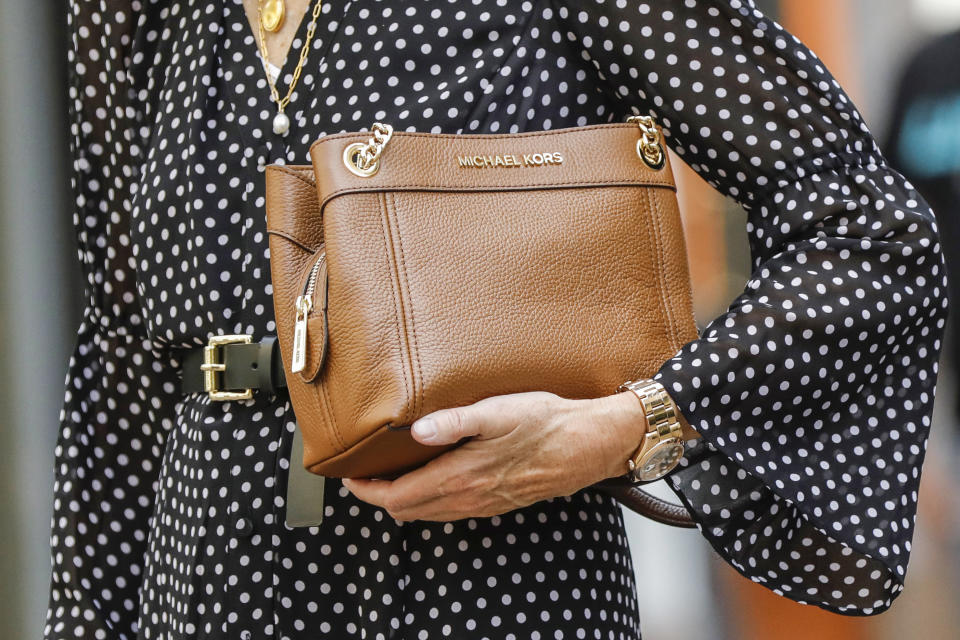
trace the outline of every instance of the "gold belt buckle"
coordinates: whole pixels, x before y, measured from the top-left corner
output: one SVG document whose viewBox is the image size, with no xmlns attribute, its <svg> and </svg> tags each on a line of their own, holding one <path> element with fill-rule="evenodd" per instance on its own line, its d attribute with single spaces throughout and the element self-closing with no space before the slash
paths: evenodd
<svg viewBox="0 0 960 640">
<path fill-rule="evenodd" d="M 250 344 L 253 336 L 246 334 L 228 335 L 215 335 L 210 337 L 203 353 L 203 362 L 200 367 L 203 372 L 204 390 L 211 400 L 222 401 L 251 399 L 253 391 L 250 387 L 240 391 L 227 391 L 219 389 L 217 383 L 217 374 L 225 371 L 226 365 L 218 360 L 218 346 L 229 344 Z"/>
</svg>

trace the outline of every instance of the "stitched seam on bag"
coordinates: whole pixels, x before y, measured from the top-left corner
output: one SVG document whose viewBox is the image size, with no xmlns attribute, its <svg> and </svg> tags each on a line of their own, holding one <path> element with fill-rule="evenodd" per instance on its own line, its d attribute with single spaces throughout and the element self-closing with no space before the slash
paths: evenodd
<svg viewBox="0 0 960 640">
<path fill-rule="evenodd" d="M 401 131 L 396 131 L 392 134 L 399 137 L 420 138 L 428 138 L 461 139 L 466 138 L 470 140 L 488 139 L 492 140 L 511 139 L 531 137 L 543 137 L 589 131 L 604 128 L 620 128 L 636 130 L 636 125 L 632 123 L 599 123 L 599 124 L 548 130 L 500 134 L 466 134 L 432 133 Z M 324 136 L 313 142 L 308 149 L 308 153 L 312 152 L 313 147 L 323 142 L 356 137 L 367 132 L 344 132 Z"/>
<path fill-rule="evenodd" d="M 318 248 L 310 247 L 305 244 L 301 241 L 286 232 L 275 229 L 267 229 L 267 233 L 284 238 L 304 250 L 315 253 Z"/>
<path fill-rule="evenodd" d="M 437 184 L 412 183 L 391 185 L 355 186 L 347 187 L 333 191 L 325 196 L 321 205 L 321 211 L 331 199 L 342 193 L 397 190 L 413 190 L 455 192 L 523 191 L 543 187 L 552 187 L 559 188 L 593 186 L 598 188 L 615 187 L 666 188 L 676 191 L 676 185 L 666 180 L 662 181 L 647 180 L 642 182 L 630 181 L 615 181 L 605 182 L 593 180 L 583 181 L 526 183 L 514 187 L 499 185 L 475 186 L 448 186 Z"/>
<path fill-rule="evenodd" d="M 400 328 L 401 320 L 397 308 L 402 307 L 398 299 L 398 294 L 396 290 L 398 286 L 398 277 L 392 277 L 390 283 L 390 290 L 394 305 L 394 312 L 397 346 L 400 363 L 401 380 L 404 386 L 404 401 L 405 407 L 402 421 L 406 422 L 410 414 L 409 404 L 413 397 L 408 385 L 406 369 L 407 365 L 404 361 L 405 350 Z M 380 206 L 380 221 L 385 253 L 389 268 L 396 270 L 396 261 L 392 251 L 392 242 L 388 245 L 387 235 L 388 231 L 386 217 L 386 195 L 381 191 L 378 195 L 378 202 Z"/>
<path fill-rule="evenodd" d="M 668 333 L 671 331 L 670 321 L 665 309 L 665 298 L 660 277 L 663 267 L 656 236 L 655 227 L 656 221 L 648 219 L 646 226 L 648 238 L 655 250 L 654 271 L 654 282 L 657 292 L 658 299 L 660 303 L 658 307 Z M 652 201 L 652 195 L 648 192 L 644 193 L 647 203 L 647 211 L 650 218 L 656 218 L 657 213 L 654 209 L 654 205 Z"/>
<path fill-rule="evenodd" d="M 284 173 L 293 177 L 308 186 L 311 192 L 316 193 L 316 183 L 313 177 L 313 171 L 312 166 L 290 166 L 274 164 L 266 167 L 266 171 L 275 171 Z M 303 248 L 312 252 L 316 252 L 316 247 L 311 247 L 308 244 L 289 233 L 276 228 L 267 227 L 267 233 L 281 236 Z M 309 171 L 309 178 L 306 176 Z"/>
<path fill-rule="evenodd" d="M 326 416 L 328 424 L 335 437 L 331 439 L 325 429 L 320 429 L 326 441 L 335 448 L 339 446 L 341 451 L 345 448 L 335 416 L 332 410 L 331 403 L 327 391 L 327 386 L 322 380 L 315 385 L 304 385 L 307 386 L 313 386 L 317 388 L 315 392 L 316 398 L 321 410 Z"/>
<path fill-rule="evenodd" d="M 687 245 L 683 232 L 683 226 L 681 218 L 680 229 L 681 236 L 680 243 L 683 248 L 680 254 L 680 258 L 685 269 L 685 280 L 684 293 L 685 305 L 681 311 L 680 315 L 683 319 L 683 326 L 676 326 L 677 333 L 674 347 L 675 351 L 680 349 L 688 340 L 682 332 L 686 326 L 689 326 L 686 321 L 689 317 L 689 322 L 693 327 L 694 338 L 699 338 L 699 328 L 697 327 L 696 320 L 691 314 L 694 307 L 693 302 L 693 294 Z"/>
<path fill-rule="evenodd" d="M 290 175 L 303 182 L 310 187 L 314 189 L 316 188 L 316 183 L 315 178 L 311 179 L 313 176 L 313 172 L 312 167 L 305 167 L 299 166 L 294 168 L 284 165 L 274 164 L 266 167 L 266 170 L 271 171 L 279 171 Z M 307 176 L 307 171 L 310 171 L 310 177 Z"/>
<path fill-rule="evenodd" d="M 327 386 L 322 380 L 319 385 L 322 395 L 322 403 L 325 410 L 329 417 L 333 428 L 332 430 L 336 439 L 336 443 L 342 451 L 346 449 L 346 445 L 343 439 L 334 413 L 332 409 L 332 404 L 329 397 Z"/>
<path fill-rule="evenodd" d="M 663 214 L 659 198 L 655 194 L 648 192 L 648 196 L 654 220 L 654 231 L 656 238 L 656 247 L 658 259 L 657 276 L 661 283 L 662 299 L 668 325 L 667 327 L 672 346 L 676 345 L 678 341 L 676 325 L 674 321 L 669 296 L 669 288 L 665 272 L 667 266 L 665 260 L 665 249 L 662 244 L 662 237 L 661 218 Z"/>
<path fill-rule="evenodd" d="M 386 194 L 392 202 L 392 209 L 394 214 L 392 218 L 396 231 L 396 242 L 400 252 L 400 262 L 403 272 L 403 280 L 400 284 L 401 302 L 406 313 L 409 313 L 410 327 L 410 334 L 413 340 L 411 348 L 413 361 L 416 363 L 419 380 L 419 384 L 414 379 L 416 396 L 414 402 L 412 417 L 418 416 L 423 406 L 424 381 L 418 343 L 416 325 L 412 303 L 412 296 L 410 292 L 410 282 L 405 262 L 405 257 L 399 225 L 399 217 L 397 210 L 396 198 L 394 193 L 390 192 Z M 403 303 L 403 283 L 406 283 L 407 297 L 406 304 Z"/>
<path fill-rule="evenodd" d="M 404 293 L 404 284 L 407 280 L 402 246 L 397 219 L 395 201 L 391 202 L 389 192 L 384 192 L 385 217 L 393 251 L 393 256 L 397 287 L 397 294 L 403 320 L 403 327 L 410 371 L 411 381 L 411 396 L 405 423 L 411 421 L 417 414 L 420 392 L 417 373 L 420 369 L 419 356 L 418 351 L 415 347 L 415 326 L 413 322 L 412 311 L 409 307 L 409 301 Z M 404 270 L 401 278 L 401 266 Z M 422 371 L 419 379 L 422 383 Z"/>
<path fill-rule="evenodd" d="M 317 470 L 319 466 L 335 462 L 340 462 L 345 458 L 355 452 L 357 448 L 375 440 L 384 435 L 399 430 L 409 430 L 409 426 L 400 428 L 387 425 L 382 425 L 371 432 L 361 437 L 357 440 L 346 450 L 330 456 L 310 465 L 311 466 L 307 469 L 313 473 L 319 473 Z M 453 444 L 435 446 L 438 452 L 453 448 Z"/>
</svg>

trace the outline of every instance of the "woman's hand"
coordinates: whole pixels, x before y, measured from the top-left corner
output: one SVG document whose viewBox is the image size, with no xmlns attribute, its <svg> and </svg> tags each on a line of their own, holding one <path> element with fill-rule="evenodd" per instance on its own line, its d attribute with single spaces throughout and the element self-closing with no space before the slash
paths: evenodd
<svg viewBox="0 0 960 640">
<path fill-rule="evenodd" d="M 437 457 L 421 467 L 393 480 L 344 479 L 344 485 L 360 499 L 382 507 L 394 518 L 401 521 L 420 520 L 449 521 L 463 518 L 494 516 L 548 498 L 569 495 L 590 484 L 627 472 L 626 461 L 639 445 L 647 424 L 640 403 L 633 393 L 626 392 L 591 400 L 571 400 L 546 392 L 530 392 L 488 397 L 471 405 L 437 411 L 415 422 L 411 430 L 415 439 L 426 445 L 445 445 L 469 436 L 469 441 Z"/>
</svg>

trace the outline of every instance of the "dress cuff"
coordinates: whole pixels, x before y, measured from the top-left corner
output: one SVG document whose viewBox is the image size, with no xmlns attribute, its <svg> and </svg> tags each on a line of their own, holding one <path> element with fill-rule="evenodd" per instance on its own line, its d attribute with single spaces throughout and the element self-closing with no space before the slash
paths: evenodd
<svg viewBox="0 0 960 640">
<path fill-rule="evenodd" d="M 820 171 L 782 182 L 751 210 L 748 226 L 755 269 L 742 294 L 694 340 L 685 345 L 655 373 L 701 439 L 688 443 L 684 464 L 668 477 L 671 484 L 718 553 L 747 577 L 791 598 L 842 613 L 867 616 L 885 610 L 901 590 L 909 556 L 921 466 L 932 413 L 937 364 L 946 308 L 943 264 L 933 214 L 901 176 L 887 166 L 865 163 L 823 166 Z"/>
</svg>

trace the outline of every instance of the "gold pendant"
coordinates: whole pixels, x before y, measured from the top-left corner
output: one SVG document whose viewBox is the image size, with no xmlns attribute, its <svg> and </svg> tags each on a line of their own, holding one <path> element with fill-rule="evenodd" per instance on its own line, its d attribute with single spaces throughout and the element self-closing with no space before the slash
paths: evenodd
<svg viewBox="0 0 960 640">
<path fill-rule="evenodd" d="M 284 0 L 265 0 L 261 13 L 261 23 L 264 29 L 271 32 L 275 32 L 279 30 L 283 21 L 285 9 Z"/>
</svg>

